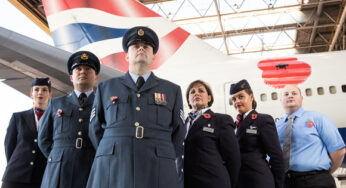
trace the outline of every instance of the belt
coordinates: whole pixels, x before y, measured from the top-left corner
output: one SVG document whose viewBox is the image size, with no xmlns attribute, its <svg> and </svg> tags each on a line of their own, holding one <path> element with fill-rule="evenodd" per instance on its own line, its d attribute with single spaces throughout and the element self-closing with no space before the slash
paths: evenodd
<svg viewBox="0 0 346 188">
<path fill-rule="evenodd" d="M 105 129 L 103 137 L 133 137 L 138 139 L 149 138 L 158 139 L 167 141 L 171 141 L 171 131 L 167 130 L 163 130 L 155 128 L 145 127 L 141 126 L 138 126 L 134 127 L 108 127 Z"/>
<path fill-rule="evenodd" d="M 89 140 L 90 139 L 84 139 L 81 137 L 79 137 L 75 139 L 55 139 L 54 142 L 53 147 L 73 147 L 77 149 L 86 148 L 92 147 L 92 145 Z"/>
<path fill-rule="evenodd" d="M 293 171 L 289 171 L 286 173 L 286 177 L 291 178 L 296 178 L 305 176 L 309 176 L 319 174 L 329 174 L 329 171 L 325 170 L 316 170 L 312 171 L 300 172 Z"/>
</svg>

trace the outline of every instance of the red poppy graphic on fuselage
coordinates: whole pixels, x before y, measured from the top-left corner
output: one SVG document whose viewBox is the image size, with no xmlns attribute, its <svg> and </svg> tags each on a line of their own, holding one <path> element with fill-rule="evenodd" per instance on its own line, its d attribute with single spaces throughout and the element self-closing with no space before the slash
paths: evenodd
<svg viewBox="0 0 346 188">
<path fill-rule="evenodd" d="M 258 68 L 262 70 L 262 77 L 267 85 L 277 88 L 282 88 L 288 84 L 298 84 L 302 83 L 310 76 L 311 72 L 311 67 L 307 62 L 300 61 L 296 58 L 279 58 L 277 59 L 269 59 L 263 60 L 258 63 Z"/>
</svg>

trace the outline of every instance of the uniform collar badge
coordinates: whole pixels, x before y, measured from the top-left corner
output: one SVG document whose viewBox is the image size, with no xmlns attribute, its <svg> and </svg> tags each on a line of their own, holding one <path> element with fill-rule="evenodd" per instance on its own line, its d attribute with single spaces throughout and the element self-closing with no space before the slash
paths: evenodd
<svg viewBox="0 0 346 188">
<path fill-rule="evenodd" d="M 160 105 L 166 105 L 167 103 L 166 99 L 166 95 L 162 93 L 154 93 L 155 103 L 155 104 Z"/>
<path fill-rule="evenodd" d="M 256 114 L 252 114 L 251 119 L 254 119 L 252 120 L 257 119 L 258 115 Z"/>
</svg>

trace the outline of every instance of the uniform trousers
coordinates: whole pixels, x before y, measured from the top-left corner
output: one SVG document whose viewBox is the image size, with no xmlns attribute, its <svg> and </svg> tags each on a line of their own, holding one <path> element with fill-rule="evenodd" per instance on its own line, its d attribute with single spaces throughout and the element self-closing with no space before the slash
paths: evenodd
<svg viewBox="0 0 346 188">
<path fill-rule="evenodd" d="M 3 181 L 2 184 L 1 188 L 40 188 L 41 184 L 39 183 L 19 183 L 15 182 Z"/>
<path fill-rule="evenodd" d="M 330 173 L 326 170 L 321 170 L 323 171 L 317 171 L 299 172 L 289 171 L 286 173 L 285 184 L 285 188 L 336 188 L 336 185 L 334 179 Z"/>
</svg>

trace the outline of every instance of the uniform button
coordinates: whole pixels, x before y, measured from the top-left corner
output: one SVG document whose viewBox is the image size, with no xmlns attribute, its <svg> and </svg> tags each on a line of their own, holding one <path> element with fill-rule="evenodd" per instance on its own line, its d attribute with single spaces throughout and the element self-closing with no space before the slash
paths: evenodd
<svg viewBox="0 0 346 188">
<path fill-rule="evenodd" d="M 137 93 L 137 97 L 139 98 L 141 96 L 140 93 Z"/>
<path fill-rule="evenodd" d="M 135 124 L 135 126 L 139 126 L 139 122 L 135 122 L 134 126 Z"/>
<path fill-rule="evenodd" d="M 136 107 L 136 110 L 139 111 L 140 111 L 140 107 Z"/>
<path fill-rule="evenodd" d="M 50 162 L 52 162 L 52 158 L 51 157 L 47 160 Z"/>
<path fill-rule="evenodd" d="M 182 159 L 184 159 L 184 155 L 182 155 Z"/>
<path fill-rule="evenodd" d="M 79 123 L 82 123 L 83 121 L 82 117 L 81 119 L 80 117 L 78 120 Z"/>
<path fill-rule="evenodd" d="M 184 142 L 182 144 L 184 147 Z"/>
<path fill-rule="evenodd" d="M 32 150 L 32 153 L 35 154 L 37 152 L 34 150 Z"/>
<path fill-rule="evenodd" d="M 78 131 L 78 135 L 81 136 L 82 136 L 82 131 Z"/>
<path fill-rule="evenodd" d="M 181 169 L 181 172 L 183 172 L 183 169 Z"/>
<path fill-rule="evenodd" d="M 83 111 L 83 108 L 79 108 L 79 111 Z"/>
<path fill-rule="evenodd" d="M 34 162 L 32 161 L 31 160 L 30 165 L 34 165 Z"/>
<path fill-rule="evenodd" d="M 35 144 L 37 141 L 37 139 L 34 139 Z"/>
</svg>

